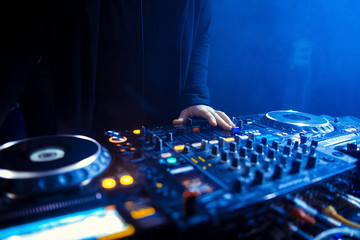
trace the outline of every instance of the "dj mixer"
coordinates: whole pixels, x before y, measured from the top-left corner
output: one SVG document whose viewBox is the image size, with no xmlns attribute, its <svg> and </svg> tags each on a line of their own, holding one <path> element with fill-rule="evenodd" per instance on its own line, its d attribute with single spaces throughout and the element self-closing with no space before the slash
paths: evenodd
<svg viewBox="0 0 360 240">
<path fill-rule="evenodd" d="M 344 117 L 319 116 L 295 111 L 274 111 L 269 113 L 234 117 L 233 122 L 237 125 L 230 132 L 210 125 L 204 120 L 189 119 L 186 125 L 106 131 L 102 138 L 95 140 L 85 136 L 62 135 L 41 137 L 6 143 L 0 147 L 0 239 L 196 239 L 200 237 L 208 239 L 360 239 L 357 215 L 360 210 L 358 162 L 360 141 L 360 119 L 348 116 Z"/>
</svg>

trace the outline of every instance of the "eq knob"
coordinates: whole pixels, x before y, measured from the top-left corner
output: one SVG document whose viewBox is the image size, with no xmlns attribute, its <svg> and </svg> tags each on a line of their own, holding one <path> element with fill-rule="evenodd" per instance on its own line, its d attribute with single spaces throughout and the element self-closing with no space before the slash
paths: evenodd
<svg viewBox="0 0 360 240">
<path fill-rule="evenodd" d="M 155 150 L 158 151 L 162 151 L 163 147 L 163 140 L 159 138 L 156 139 Z"/>
<path fill-rule="evenodd" d="M 245 147 L 241 147 L 239 153 L 240 157 L 245 158 L 246 156 L 246 148 Z"/>
<path fill-rule="evenodd" d="M 257 165 L 259 162 L 259 154 L 257 152 L 253 152 L 251 155 L 250 161 L 252 165 Z"/>
<path fill-rule="evenodd" d="M 235 153 L 236 151 L 236 146 L 237 146 L 235 142 L 231 142 L 229 148 L 230 153 Z"/>
<path fill-rule="evenodd" d="M 285 147 L 284 145 L 283 154 L 288 155 L 290 155 L 290 152 L 291 150 L 289 145 L 286 145 Z"/>
<path fill-rule="evenodd" d="M 263 154 L 264 150 L 264 147 L 266 147 L 262 144 L 258 144 L 256 147 L 256 152 L 260 154 Z"/>
<path fill-rule="evenodd" d="M 267 138 L 265 137 L 264 136 L 261 140 L 261 145 L 262 143 L 265 147 L 267 144 Z"/>
<path fill-rule="evenodd" d="M 186 145 L 185 145 L 183 150 L 182 151 L 183 154 L 188 154 L 190 151 L 190 146 Z"/>
<path fill-rule="evenodd" d="M 240 165 L 239 164 L 240 160 L 238 156 L 234 156 L 231 161 L 231 168 L 234 169 L 238 169 Z"/>
<path fill-rule="evenodd" d="M 293 149 L 296 151 L 298 150 L 299 146 L 299 142 L 297 141 L 295 141 Z"/>
<path fill-rule="evenodd" d="M 272 148 L 271 148 L 268 150 L 267 157 L 268 158 L 272 160 L 275 158 L 275 150 Z"/>
<path fill-rule="evenodd" d="M 220 148 L 223 148 L 225 145 L 225 139 L 223 137 L 219 137 L 218 144 Z"/>
<path fill-rule="evenodd" d="M 221 158 L 219 159 L 223 162 L 227 162 L 228 161 L 229 153 L 227 151 L 223 150 L 221 153 Z"/>
<path fill-rule="evenodd" d="M 263 182 L 263 177 L 264 175 L 262 171 L 257 169 L 255 172 L 255 176 L 253 181 L 252 184 L 256 186 L 257 185 L 261 185 Z"/>
<path fill-rule="evenodd" d="M 280 165 L 276 165 L 274 169 L 274 172 L 272 178 L 273 180 L 280 179 L 283 173 L 283 169 Z"/>
<path fill-rule="evenodd" d="M 166 136 L 166 137 L 165 141 L 169 142 L 173 141 L 173 133 L 169 132 L 171 133 L 167 133 Z"/>
<path fill-rule="evenodd" d="M 301 162 L 298 160 L 293 160 L 292 163 L 290 171 L 290 174 L 295 174 L 300 172 L 300 170 Z"/>
<path fill-rule="evenodd" d="M 214 157 L 218 156 L 219 152 L 219 147 L 217 145 L 213 145 L 211 149 L 211 155 Z"/>
<path fill-rule="evenodd" d="M 206 140 L 202 140 L 201 143 L 200 150 L 203 151 L 207 150 L 208 146 L 208 141 Z"/>
<path fill-rule="evenodd" d="M 272 148 L 276 151 L 278 151 L 279 147 L 279 143 L 276 141 L 275 140 L 272 144 Z"/>
<path fill-rule="evenodd" d="M 251 139 L 247 139 L 246 144 L 246 148 L 251 149 L 253 148 L 253 140 Z"/>
<path fill-rule="evenodd" d="M 305 144 L 307 141 L 307 137 L 305 136 L 301 136 L 300 138 L 300 142 L 301 144 Z"/>
<path fill-rule="evenodd" d="M 315 168 L 316 162 L 317 160 L 316 156 L 310 155 L 308 156 L 308 160 L 305 168 L 307 169 L 311 169 Z"/>
</svg>

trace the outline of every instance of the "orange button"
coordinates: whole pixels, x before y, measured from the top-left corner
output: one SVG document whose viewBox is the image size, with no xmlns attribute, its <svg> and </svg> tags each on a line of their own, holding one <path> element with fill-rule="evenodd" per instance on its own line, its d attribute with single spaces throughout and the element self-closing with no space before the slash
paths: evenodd
<svg viewBox="0 0 360 240">
<path fill-rule="evenodd" d="M 107 179 L 103 179 L 102 182 L 102 187 L 106 189 L 111 189 L 115 187 L 116 185 L 116 181 L 112 178 L 105 178 Z"/>
<path fill-rule="evenodd" d="M 120 179 L 120 183 L 123 185 L 129 185 L 133 184 L 134 180 L 132 176 L 128 175 L 123 175 Z"/>
</svg>

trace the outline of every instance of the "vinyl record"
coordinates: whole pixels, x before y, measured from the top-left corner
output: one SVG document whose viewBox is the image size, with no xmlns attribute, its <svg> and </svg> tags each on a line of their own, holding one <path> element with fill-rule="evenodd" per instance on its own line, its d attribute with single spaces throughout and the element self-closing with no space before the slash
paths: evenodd
<svg viewBox="0 0 360 240">
<path fill-rule="evenodd" d="M 105 170 L 110 163 L 111 157 L 105 148 L 102 148 L 100 144 L 93 139 L 83 136 L 64 135 L 62 136 L 50 136 L 33 138 L 20 141 L 11 142 L 0 146 L 0 186 L 3 191 L 13 193 L 25 193 L 27 194 L 40 192 L 55 191 L 61 189 L 78 185 L 90 180 Z"/>
<path fill-rule="evenodd" d="M 290 131 L 301 131 L 319 133 L 328 133 L 334 131 L 334 127 L 330 123 L 328 120 L 320 116 L 289 110 L 284 111 L 273 111 L 266 114 L 261 120 L 265 125 L 281 130 Z"/>
</svg>

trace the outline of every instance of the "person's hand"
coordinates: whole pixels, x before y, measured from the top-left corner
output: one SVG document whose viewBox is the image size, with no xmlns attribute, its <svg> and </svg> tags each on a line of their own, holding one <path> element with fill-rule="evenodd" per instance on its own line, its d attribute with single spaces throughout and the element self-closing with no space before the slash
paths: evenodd
<svg viewBox="0 0 360 240">
<path fill-rule="evenodd" d="M 195 117 L 200 117 L 204 118 L 208 120 L 210 125 L 215 126 L 219 125 L 221 127 L 225 130 L 231 130 L 235 125 L 225 113 L 221 111 L 215 110 L 211 107 L 204 105 L 194 105 L 182 110 L 178 119 L 174 119 L 173 122 L 174 125 L 179 125 L 184 124 L 187 120 L 188 118 Z"/>
</svg>

